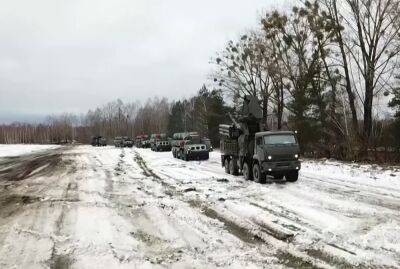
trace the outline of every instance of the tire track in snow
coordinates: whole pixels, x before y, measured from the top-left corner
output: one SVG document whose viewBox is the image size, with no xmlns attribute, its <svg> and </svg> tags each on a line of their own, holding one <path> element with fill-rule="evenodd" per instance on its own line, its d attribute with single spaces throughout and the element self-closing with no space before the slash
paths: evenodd
<svg viewBox="0 0 400 269">
<path fill-rule="evenodd" d="M 287 248 L 286 242 L 291 240 L 294 235 L 280 230 L 277 230 L 266 223 L 260 225 L 248 220 L 239 220 L 239 218 L 234 215 L 227 216 L 221 213 L 221 211 L 214 208 L 207 200 L 195 200 L 189 199 L 182 194 L 182 192 L 177 192 L 180 199 L 190 204 L 192 207 L 200 209 L 200 212 L 210 218 L 215 219 L 225 224 L 225 229 L 246 243 L 257 244 L 266 244 L 272 247 L 278 247 L 276 256 L 283 260 L 284 264 L 290 267 L 314 268 L 323 267 L 330 267 L 319 257 L 309 255 L 305 252 L 300 252 L 293 248 L 289 250 Z M 162 180 L 162 184 L 168 186 L 173 186 L 176 191 L 176 187 L 165 182 L 162 177 L 157 174 L 146 165 L 141 156 L 140 159 L 145 173 L 150 174 L 155 174 L 157 179 Z M 160 173 L 173 180 L 175 178 L 164 171 Z M 181 181 L 175 181 L 179 184 Z M 138 152 L 135 153 L 140 156 Z"/>
</svg>

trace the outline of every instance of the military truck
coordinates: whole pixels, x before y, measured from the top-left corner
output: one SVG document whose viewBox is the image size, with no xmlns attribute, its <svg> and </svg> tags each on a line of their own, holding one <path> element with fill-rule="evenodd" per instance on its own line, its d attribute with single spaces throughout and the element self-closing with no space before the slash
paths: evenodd
<svg viewBox="0 0 400 269">
<path fill-rule="evenodd" d="M 126 136 L 124 137 L 123 138 L 123 147 L 127 147 L 132 148 L 134 144 L 133 140 L 130 138 Z"/>
<path fill-rule="evenodd" d="M 294 132 L 288 131 L 262 131 L 260 122 L 262 118 L 262 112 L 256 98 L 246 95 L 242 110 L 242 114 L 238 120 L 232 117 L 233 125 L 220 125 L 219 128 L 221 138 L 220 142 L 221 156 L 221 163 L 227 173 L 235 175 L 242 173 L 246 180 L 253 180 L 260 183 L 266 182 L 266 176 L 272 176 L 276 179 L 281 179 L 286 178 L 286 181 L 293 182 L 298 181 L 298 174 L 301 167 L 299 156 L 300 149 Z"/>
<path fill-rule="evenodd" d="M 101 136 L 93 136 L 92 138 L 91 145 L 94 146 L 106 146 L 107 144 L 107 140 Z"/>
<path fill-rule="evenodd" d="M 160 134 L 152 134 L 150 138 L 151 150 L 154 151 L 171 151 L 171 145 L 166 135 L 167 134 L 162 133 Z"/>
<path fill-rule="evenodd" d="M 122 147 L 124 146 L 123 137 L 115 137 L 114 140 L 114 146 L 117 147 Z"/>
<path fill-rule="evenodd" d="M 182 159 L 187 161 L 192 160 L 205 160 L 209 159 L 209 152 L 205 144 L 201 140 L 199 134 L 196 132 L 185 132 L 183 133 L 174 133 L 172 141 L 172 153 L 174 158 Z"/>
</svg>

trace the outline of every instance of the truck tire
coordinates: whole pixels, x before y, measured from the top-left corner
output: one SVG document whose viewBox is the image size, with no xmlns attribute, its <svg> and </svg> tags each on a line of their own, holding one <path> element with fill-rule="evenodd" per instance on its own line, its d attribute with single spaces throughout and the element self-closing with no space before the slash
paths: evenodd
<svg viewBox="0 0 400 269">
<path fill-rule="evenodd" d="M 246 180 L 251 180 L 253 179 L 252 174 L 252 170 L 250 166 L 246 161 L 243 165 L 242 172 L 245 179 Z"/>
<path fill-rule="evenodd" d="M 225 169 L 225 173 L 230 174 L 230 170 L 229 163 L 230 163 L 228 158 L 226 158 L 224 164 Z"/>
<path fill-rule="evenodd" d="M 232 175 L 238 175 L 238 169 L 237 164 L 235 159 L 231 159 L 229 162 L 229 170 Z"/>
<path fill-rule="evenodd" d="M 183 154 L 183 158 L 185 161 L 189 161 L 189 158 L 187 154 Z"/>
<path fill-rule="evenodd" d="M 255 182 L 260 183 L 265 183 L 266 181 L 266 175 L 262 172 L 258 163 L 254 163 L 252 171 L 253 171 L 253 177 Z"/>
<path fill-rule="evenodd" d="M 287 181 L 290 182 L 296 182 L 298 179 L 298 171 L 292 171 L 288 173 L 287 172 L 286 177 L 285 175 Z"/>
</svg>

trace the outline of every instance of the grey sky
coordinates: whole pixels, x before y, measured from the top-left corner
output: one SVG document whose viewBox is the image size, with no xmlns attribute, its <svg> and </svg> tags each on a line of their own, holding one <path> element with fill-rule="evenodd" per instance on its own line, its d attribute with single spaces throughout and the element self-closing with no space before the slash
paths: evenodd
<svg viewBox="0 0 400 269">
<path fill-rule="evenodd" d="M 178 0 L 14 0 L 1 2 L 0 8 L 0 121 L 22 115 L 70 112 L 79 113 L 120 97 L 124 101 L 143 100 L 155 96 L 166 96 L 172 99 L 193 94 L 206 80 L 211 68 L 209 61 L 216 52 L 221 50 L 229 39 L 237 37 L 243 31 L 257 26 L 257 19 L 262 10 L 271 8 L 282 7 L 284 1 L 278 6 L 274 0 L 204 0 L 200 1 Z"/>
</svg>

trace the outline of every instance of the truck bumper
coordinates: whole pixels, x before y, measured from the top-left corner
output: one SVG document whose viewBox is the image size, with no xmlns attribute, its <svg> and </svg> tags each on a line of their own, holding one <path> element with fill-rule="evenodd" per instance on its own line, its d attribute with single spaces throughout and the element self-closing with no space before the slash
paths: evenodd
<svg viewBox="0 0 400 269">
<path fill-rule="evenodd" d="M 207 151 L 203 151 L 195 152 L 197 151 L 193 152 L 194 151 L 187 153 L 188 158 L 194 160 L 200 159 L 201 160 L 205 160 L 209 159 L 209 152 Z"/>
<path fill-rule="evenodd" d="M 292 160 L 294 161 L 287 161 L 267 162 L 263 162 L 262 165 L 262 170 L 264 173 L 271 174 L 277 172 L 281 172 L 292 171 L 297 170 L 298 172 L 301 168 L 301 164 L 300 161 L 296 160 Z"/>
</svg>

